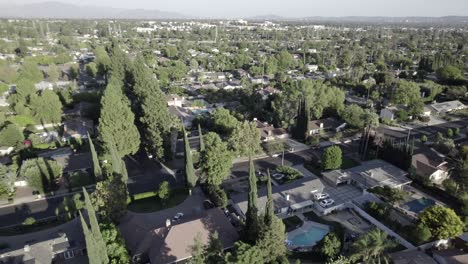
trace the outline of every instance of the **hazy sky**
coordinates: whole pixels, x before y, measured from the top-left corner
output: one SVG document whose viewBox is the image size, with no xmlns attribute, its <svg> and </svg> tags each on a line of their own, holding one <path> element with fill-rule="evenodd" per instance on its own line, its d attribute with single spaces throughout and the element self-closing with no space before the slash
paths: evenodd
<svg viewBox="0 0 468 264">
<path fill-rule="evenodd" d="M 126 8 L 133 8 L 156 9 L 164 11 L 178 12 L 188 15 L 208 17 L 246 17 L 258 15 L 272 14 L 290 17 L 319 16 L 440 16 L 455 15 L 468 16 L 468 0 L 78 0 L 52 0 L 68 3 L 83 5 L 91 5 L 108 6 Z M 51 0 L 14 0 L 13 2 L 22 3 L 39 3 Z M 11 0 L 0 0 L 0 3 L 11 3 Z"/>
</svg>

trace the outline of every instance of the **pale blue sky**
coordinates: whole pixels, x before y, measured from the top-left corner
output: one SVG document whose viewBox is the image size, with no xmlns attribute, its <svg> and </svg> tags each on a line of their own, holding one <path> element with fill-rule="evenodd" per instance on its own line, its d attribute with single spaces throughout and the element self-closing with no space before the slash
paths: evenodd
<svg viewBox="0 0 468 264">
<path fill-rule="evenodd" d="M 193 16 L 214 17 L 218 18 L 227 17 L 246 17 L 258 15 L 272 14 L 290 17 L 321 16 L 442 16 L 453 15 L 468 16 L 468 0 L 78 0 L 52 0 L 68 3 L 83 5 L 89 5 L 108 6 L 126 8 L 132 8 L 155 9 L 166 11 L 177 12 Z M 21 3 L 38 3 L 50 0 L 15 0 L 12 2 Z M 11 0 L 0 0 L 0 3 L 11 3 Z"/>
</svg>

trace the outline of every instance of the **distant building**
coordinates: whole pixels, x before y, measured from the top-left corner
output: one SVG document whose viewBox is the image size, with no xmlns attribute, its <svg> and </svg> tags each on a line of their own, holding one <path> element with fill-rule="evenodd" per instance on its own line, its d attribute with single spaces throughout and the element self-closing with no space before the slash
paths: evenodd
<svg viewBox="0 0 468 264">
<path fill-rule="evenodd" d="M 463 109 L 467 107 L 464 104 L 457 100 L 453 100 L 455 101 L 451 101 L 445 102 L 432 104 L 430 105 L 432 112 L 436 114 L 440 114 Z"/>
<path fill-rule="evenodd" d="M 400 188 L 405 185 L 410 184 L 411 180 L 407 178 L 408 172 L 404 171 L 393 165 L 383 160 L 376 159 L 374 160 L 367 161 L 358 166 L 345 170 L 335 170 L 322 173 L 323 179 L 333 186 L 337 186 L 343 184 L 352 184 L 364 190 L 373 188 L 379 186 L 388 186 L 392 188 Z"/>
<path fill-rule="evenodd" d="M 185 101 L 185 97 L 182 97 L 178 95 L 174 94 L 171 94 L 167 96 L 167 102 L 168 106 L 173 106 L 182 107 L 182 105 Z"/>
<path fill-rule="evenodd" d="M 449 174 L 448 173 L 448 167 L 446 162 L 444 156 L 435 152 L 435 151 L 431 149 L 426 151 L 413 155 L 412 160 L 412 167 L 415 171 L 416 175 L 423 177 L 436 184 L 442 184 L 443 181 L 448 178 Z"/>
<path fill-rule="evenodd" d="M 309 135 L 313 135 L 318 134 L 323 131 L 324 132 L 332 131 L 333 132 L 338 132 L 345 128 L 346 127 L 346 123 L 340 121 L 334 118 L 325 118 L 325 119 L 309 121 L 309 127 L 310 129 L 308 133 Z"/>
<path fill-rule="evenodd" d="M 289 138 L 289 134 L 288 133 L 285 129 L 281 128 L 275 128 L 271 125 L 266 122 L 262 122 L 260 121 L 256 118 L 254 118 L 254 122 L 256 123 L 256 127 L 260 130 L 261 137 L 261 141 L 264 142 L 275 141 L 273 140 Z"/>
<path fill-rule="evenodd" d="M 272 194 L 275 214 L 285 214 L 293 212 L 300 209 L 312 207 L 314 203 L 313 194 L 323 192 L 324 186 L 319 178 L 305 177 L 287 184 L 276 186 L 272 186 Z M 248 193 L 243 193 L 232 196 L 232 199 L 234 206 L 241 216 L 245 217 L 247 211 L 248 201 Z M 267 199 L 267 192 L 266 188 L 263 188 L 258 191 L 257 205 L 259 213 L 264 212 Z"/>
<path fill-rule="evenodd" d="M 396 119 L 396 112 L 400 109 L 392 105 L 392 107 L 388 107 L 384 108 L 380 111 L 380 117 L 381 119 L 392 120 Z"/>
<path fill-rule="evenodd" d="M 390 259 L 391 259 L 393 264 L 437 264 L 437 262 L 431 257 L 422 251 L 418 250 L 404 250 L 406 251 L 402 251 L 394 253 L 389 254 Z"/>
<path fill-rule="evenodd" d="M 259 94 L 261 95 L 263 100 L 269 99 L 267 98 L 270 96 L 276 94 L 280 94 L 281 92 L 281 91 L 273 87 L 269 86 L 267 87 L 262 89 L 258 91 L 258 95 Z"/>
</svg>

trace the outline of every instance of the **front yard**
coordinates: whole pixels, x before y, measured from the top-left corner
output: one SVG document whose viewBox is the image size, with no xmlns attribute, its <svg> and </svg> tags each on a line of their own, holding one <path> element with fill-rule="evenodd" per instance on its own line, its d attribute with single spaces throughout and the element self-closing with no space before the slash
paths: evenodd
<svg viewBox="0 0 468 264">
<path fill-rule="evenodd" d="M 171 190 L 169 198 L 164 201 L 157 197 L 156 192 L 152 192 L 140 194 L 135 195 L 129 198 L 128 209 L 130 211 L 138 213 L 147 213 L 154 212 L 173 207 L 178 205 L 184 201 L 188 195 L 188 191 L 184 188 L 180 188 Z"/>
</svg>

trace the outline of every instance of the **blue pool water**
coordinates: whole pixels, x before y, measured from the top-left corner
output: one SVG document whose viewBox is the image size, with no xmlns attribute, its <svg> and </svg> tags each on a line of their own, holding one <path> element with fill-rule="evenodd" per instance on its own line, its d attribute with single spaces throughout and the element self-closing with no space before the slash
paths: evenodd
<svg viewBox="0 0 468 264">
<path fill-rule="evenodd" d="M 403 209 L 404 208 L 417 214 L 422 211 L 428 207 L 435 205 L 435 201 L 431 199 L 425 198 L 420 198 L 408 202 L 403 205 Z"/>
<path fill-rule="evenodd" d="M 291 237 L 288 237 L 288 239 L 291 243 L 291 246 L 312 246 L 314 245 L 324 237 L 329 231 L 326 229 L 321 228 L 313 226 L 310 226 L 305 232 L 297 234 Z"/>
<path fill-rule="evenodd" d="M 197 115 L 202 114 L 209 113 L 209 110 L 207 109 L 195 109 L 191 110 L 193 114 Z"/>
</svg>

